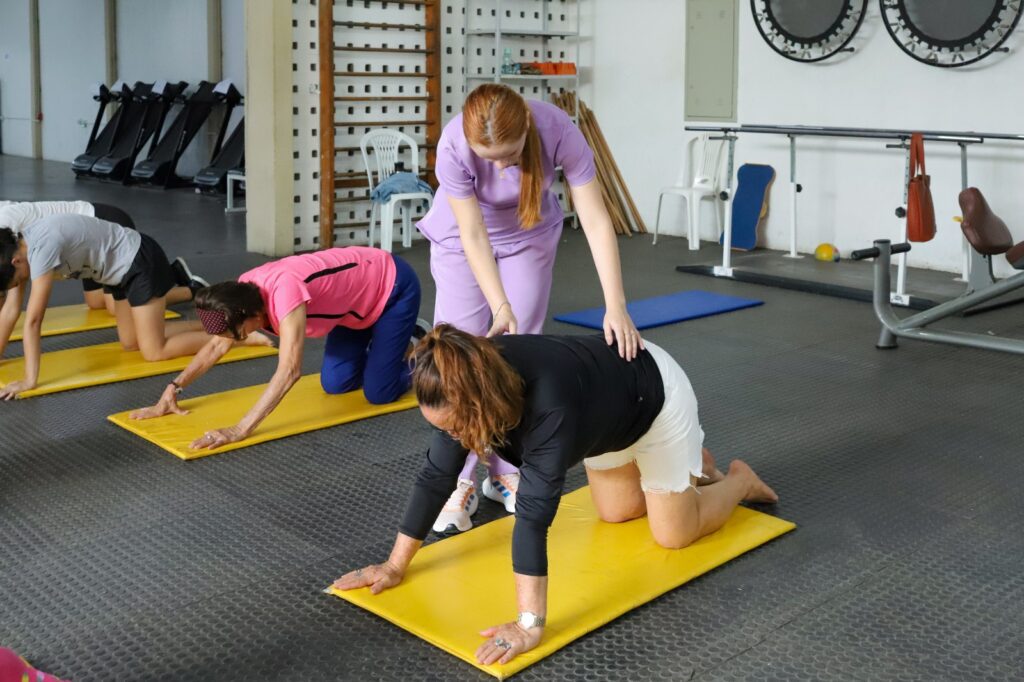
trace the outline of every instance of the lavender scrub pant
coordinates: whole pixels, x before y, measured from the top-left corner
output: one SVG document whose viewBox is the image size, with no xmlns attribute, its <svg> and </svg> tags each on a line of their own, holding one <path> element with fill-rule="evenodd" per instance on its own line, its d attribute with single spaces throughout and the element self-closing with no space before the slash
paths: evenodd
<svg viewBox="0 0 1024 682">
<path fill-rule="evenodd" d="M 492 246 L 502 284 L 518 323 L 518 334 L 540 334 L 547 315 L 556 252 L 562 229 L 561 225 L 515 242 Z M 436 285 L 434 324 L 448 323 L 463 331 L 476 335 L 485 335 L 492 324 L 491 310 L 473 274 L 463 251 L 448 249 L 432 243 L 431 248 L 431 272 Z M 488 468 L 492 476 L 518 471 L 513 466 L 496 457 L 490 457 Z M 473 473 L 478 457 L 471 453 L 459 478 L 473 480 Z"/>
</svg>

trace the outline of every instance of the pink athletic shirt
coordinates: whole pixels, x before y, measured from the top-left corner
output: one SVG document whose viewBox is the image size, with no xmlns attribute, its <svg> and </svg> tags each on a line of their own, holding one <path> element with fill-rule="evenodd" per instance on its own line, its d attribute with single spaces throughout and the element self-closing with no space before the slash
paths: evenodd
<svg viewBox="0 0 1024 682">
<path fill-rule="evenodd" d="M 242 274 L 237 281 L 255 284 L 260 290 L 273 331 L 279 334 L 281 320 L 301 304 L 306 303 L 306 335 L 311 338 L 324 336 L 337 326 L 365 330 L 378 320 L 392 291 L 396 277 L 396 268 L 392 255 L 380 249 L 364 247 L 345 247 L 292 256 L 270 262 Z"/>
<path fill-rule="evenodd" d="M 462 250 L 457 223 L 447 199 L 476 197 L 481 207 L 491 245 L 519 241 L 561 225 L 563 220 L 562 209 L 555 194 L 550 188 L 556 178 L 555 167 L 561 166 L 570 186 L 582 186 L 594 178 L 596 172 L 592 151 L 580 131 L 565 112 L 553 105 L 539 100 L 527 100 L 541 141 L 544 190 L 540 223 L 527 232 L 520 227 L 517 215 L 521 175 L 519 167 L 513 166 L 501 171 L 491 162 L 480 158 L 473 152 L 463 132 L 463 114 L 459 114 L 446 125 L 439 140 L 435 169 L 439 185 L 432 207 L 416 226 L 429 240 L 447 248 Z"/>
</svg>

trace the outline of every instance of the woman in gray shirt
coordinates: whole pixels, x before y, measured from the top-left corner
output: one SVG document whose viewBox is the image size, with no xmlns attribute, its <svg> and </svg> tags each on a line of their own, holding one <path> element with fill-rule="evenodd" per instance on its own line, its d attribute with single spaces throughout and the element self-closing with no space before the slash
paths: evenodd
<svg viewBox="0 0 1024 682">
<path fill-rule="evenodd" d="M 139 350 L 148 362 L 195 354 L 209 339 L 198 321 L 165 322 L 166 296 L 177 285 L 174 272 L 162 248 L 149 236 L 116 224 L 87 215 L 61 214 L 45 217 L 26 227 L 18 238 L 10 229 L 0 229 L 0 293 L 5 299 L 0 310 L 0 354 L 4 350 L 21 310 L 26 284 L 31 281 L 31 291 L 25 316 L 23 338 L 26 377 L 0 388 L 0 399 L 9 400 L 37 385 L 39 375 L 41 326 L 54 280 L 91 278 L 114 297 L 119 339 L 124 350 Z M 270 339 L 257 333 L 245 339 L 245 345 L 270 345 Z"/>
<path fill-rule="evenodd" d="M 129 228 L 136 229 L 134 221 L 124 210 L 112 205 L 94 202 L 78 201 L 44 201 L 20 202 L 0 200 L 0 228 L 9 228 L 17 235 L 33 223 L 47 216 L 58 214 L 77 214 L 91 216 Z M 190 301 L 197 284 L 209 286 L 203 279 L 193 282 L 187 266 L 182 259 L 178 258 L 172 264 L 179 285 L 167 293 L 167 303 L 172 304 Z M 82 282 L 85 304 L 92 309 L 107 309 L 111 315 L 115 315 L 114 302 L 110 296 L 104 294 L 103 285 L 83 277 Z"/>
</svg>

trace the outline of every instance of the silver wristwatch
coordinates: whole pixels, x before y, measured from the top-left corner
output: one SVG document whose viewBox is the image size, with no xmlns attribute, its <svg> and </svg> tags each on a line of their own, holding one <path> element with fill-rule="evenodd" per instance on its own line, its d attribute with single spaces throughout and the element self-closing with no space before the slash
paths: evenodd
<svg viewBox="0 0 1024 682">
<path fill-rule="evenodd" d="M 518 625 L 527 630 L 537 627 L 543 627 L 545 623 L 545 618 L 534 613 L 526 611 L 519 613 L 517 620 Z"/>
</svg>

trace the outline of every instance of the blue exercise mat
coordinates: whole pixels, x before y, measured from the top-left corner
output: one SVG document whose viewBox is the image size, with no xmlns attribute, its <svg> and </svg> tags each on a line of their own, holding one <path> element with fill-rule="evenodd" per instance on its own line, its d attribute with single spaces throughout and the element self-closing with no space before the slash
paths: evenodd
<svg viewBox="0 0 1024 682">
<path fill-rule="evenodd" d="M 687 320 L 705 317 L 761 305 L 763 301 L 702 291 L 692 290 L 627 303 L 627 309 L 637 329 L 641 330 Z M 600 307 L 558 315 L 553 318 L 558 321 L 599 330 L 603 329 L 603 321 L 606 308 Z"/>
</svg>

